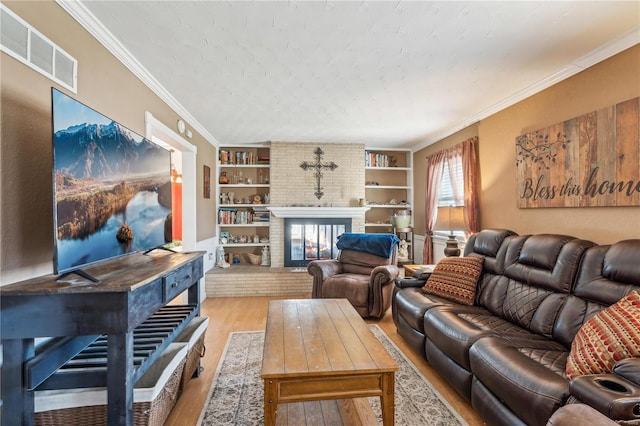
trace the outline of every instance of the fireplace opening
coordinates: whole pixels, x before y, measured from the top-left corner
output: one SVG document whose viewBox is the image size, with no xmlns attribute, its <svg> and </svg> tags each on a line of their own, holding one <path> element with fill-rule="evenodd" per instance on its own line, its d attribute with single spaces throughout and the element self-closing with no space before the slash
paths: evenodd
<svg viewBox="0 0 640 426">
<path fill-rule="evenodd" d="M 328 259 L 336 259 L 339 251 L 336 247 L 338 236 L 346 232 L 351 232 L 351 218 L 285 218 L 284 267 L 295 267 L 306 266 L 311 260 Z"/>
</svg>

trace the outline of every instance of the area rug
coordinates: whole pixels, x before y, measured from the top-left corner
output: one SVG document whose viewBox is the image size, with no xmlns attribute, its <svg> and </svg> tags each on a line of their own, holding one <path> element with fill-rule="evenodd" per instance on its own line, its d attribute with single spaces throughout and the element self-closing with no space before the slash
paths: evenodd
<svg viewBox="0 0 640 426">
<path fill-rule="evenodd" d="M 263 425 L 263 383 L 260 375 L 264 338 L 264 331 L 231 333 L 220 361 L 208 396 L 198 421 L 198 425 L 209 426 L 236 425 Z M 400 426 L 427 425 L 468 425 L 433 387 L 414 365 L 377 325 L 370 325 L 371 330 L 401 368 L 395 375 L 395 424 Z M 382 424 L 379 398 L 368 398 L 380 425 Z"/>
</svg>

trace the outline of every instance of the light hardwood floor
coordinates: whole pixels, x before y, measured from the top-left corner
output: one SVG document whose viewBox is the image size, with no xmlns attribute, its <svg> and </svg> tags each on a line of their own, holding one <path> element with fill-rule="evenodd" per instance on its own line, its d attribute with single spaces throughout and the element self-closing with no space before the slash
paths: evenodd
<svg viewBox="0 0 640 426">
<path fill-rule="evenodd" d="M 196 424 L 208 393 L 221 355 L 230 332 L 264 330 L 266 322 L 267 309 L 269 300 L 278 298 L 272 297 L 241 297 L 236 298 L 209 298 L 204 301 L 201 308 L 201 314 L 209 317 L 209 326 L 205 339 L 206 352 L 201 361 L 202 372 L 199 377 L 189 381 L 167 421 L 165 426 L 187 426 Z M 426 361 L 410 349 L 398 334 L 389 309 L 383 318 L 378 321 L 366 321 L 372 323 L 377 323 L 396 344 L 420 370 L 423 374 L 471 426 L 478 426 L 484 424 L 480 418 L 472 409 L 469 403 L 457 394 Z"/>
</svg>

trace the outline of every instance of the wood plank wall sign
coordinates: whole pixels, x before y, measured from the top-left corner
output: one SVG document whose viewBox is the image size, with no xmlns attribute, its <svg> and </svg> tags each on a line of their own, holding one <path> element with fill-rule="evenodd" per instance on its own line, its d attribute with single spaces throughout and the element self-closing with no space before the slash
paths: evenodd
<svg viewBox="0 0 640 426">
<path fill-rule="evenodd" d="M 517 198 L 518 208 L 617 206 L 640 206 L 640 97 L 586 114 L 516 138 Z"/>
</svg>

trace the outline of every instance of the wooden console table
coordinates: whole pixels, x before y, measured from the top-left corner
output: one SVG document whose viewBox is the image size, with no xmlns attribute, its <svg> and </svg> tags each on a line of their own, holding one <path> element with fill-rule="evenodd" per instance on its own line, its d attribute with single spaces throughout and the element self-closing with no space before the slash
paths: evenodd
<svg viewBox="0 0 640 426">
<path fill-rule="evenodd" d="M 107 412 L 109 425 L 133 425 L 133 388 L 135 383 L 186 325 L 192 317 L 199 315 L 199 281 L 203 274 L 203 252 L 175 253 L 157 250 L 148 254 L 136 253 L 87 267 L 86 272 L 99 279 L 100 283 L 92 283 L 86 280 L 68 280 L 56 281 L 56 276 L 50 275 L 0 287 L 1 309 L 1 330 L 3 358 L 2 373 L 2 423 L 8 425 L 33 425 L 34 390 L 57 388 L 108 387 L 108 405 Z M 137 350 L 134 357 L 134 331 L 184 290 L 188 291 L 188 305 L 184 307 L 181 320 L 141 356 Z M 63 366 L 102 335 L 107 339 L 106 362 L 102 374 L 90 373 L 63 374 Z M 36 350 L 34 339 L 40 337 L 52 337 L 43 350 Z"/>
</svg>

